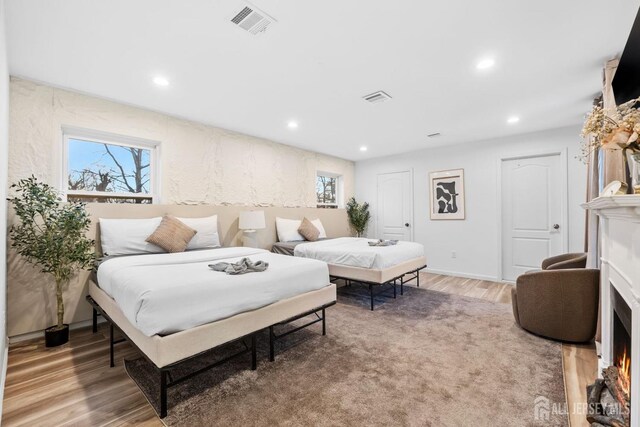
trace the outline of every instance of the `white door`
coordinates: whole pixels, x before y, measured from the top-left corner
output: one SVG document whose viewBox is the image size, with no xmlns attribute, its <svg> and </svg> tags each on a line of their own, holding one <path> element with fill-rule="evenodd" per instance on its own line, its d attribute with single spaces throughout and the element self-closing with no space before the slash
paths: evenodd
<svg viewBox="0 0 640 427">
<path fill-rule="evenodd" d="M 560 254 L 563 249 L 564 228 L 568 225 L 561 222 L 564 216 L 562 187 L 567 185 L 561 169 L 561 154 L 505 160 L 502 161 L 502 279 L 508 281 L 515 281 L 519 275 L 531 270 L 540 268 L 541 261 L 548 257 Z"/>
<path fill-rule="evenodd" d="M 392 239 L 410 241 L 412 240 L 412 224 L 413 202 L 412 179 L 411 172 L 405 171 L 395 173 L 381 174 L 377 176 L 377 232 L 376 237 L 383 239 Z"/>
</svg>

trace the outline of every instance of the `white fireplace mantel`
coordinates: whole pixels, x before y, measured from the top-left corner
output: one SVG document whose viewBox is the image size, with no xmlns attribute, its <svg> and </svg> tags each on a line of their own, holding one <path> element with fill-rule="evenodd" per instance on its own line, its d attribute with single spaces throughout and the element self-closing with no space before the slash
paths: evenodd
<svg viewBox="0 0 640 427">
<path fill-rule="evenodd" d="M 613 364 L 613 329 L 612 287 L 615 288 L 632 310 L 631 360 L 631 427 L 640 427 L 640 195 L 620 195 L 622 196 L 600 197 L 582 205 L 583 208 L 590 210 L 599 216 L 600 220 L 601 302 L 601 321 L 602 339 L 600 369 Z"/>
</svg>

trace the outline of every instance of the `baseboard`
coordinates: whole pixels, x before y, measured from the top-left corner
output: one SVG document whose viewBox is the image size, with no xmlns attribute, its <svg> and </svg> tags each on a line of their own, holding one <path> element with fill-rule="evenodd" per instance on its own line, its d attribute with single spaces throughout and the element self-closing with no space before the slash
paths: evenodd
<svg viewBox="0 0 640 427">
<path fill-rule="evenodd" d="M 32 332 L 14 336 L 9 338 L 9 342 L 10 344 L 44 337 L 44 330 Z M 87 327 L 92 325 L 92 320 L 79 321 L 81 322 L 71 323 L 69 326 L 69 330 L 74 330 Z M 106 322 L 106 320 L 99 316 L 98 320 L 98 324 Z"/>
<path fill-rule="evenodd" d="M 436 274 L 450 276 L 461 277 L 465 278 L 482 280 L 491 281 L 497 282 L 498 281 L 497 277 L 493 276 L 484 275 L 459 272 L 427 268 L 425 272 Z"/>
</svg>

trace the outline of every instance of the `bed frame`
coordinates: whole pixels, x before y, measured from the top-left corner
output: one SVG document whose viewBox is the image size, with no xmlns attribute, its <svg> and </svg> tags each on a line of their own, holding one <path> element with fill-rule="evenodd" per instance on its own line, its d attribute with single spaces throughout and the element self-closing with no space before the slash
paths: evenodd
<svg viewBox="0 0 640 427">
<path fill-rule="evenodd" d="M 144 335 L 128 321 L 113 299 L 91 281 L 89 285 L 89 294 L 86 298 L 93 308 L 93 333 L 97 332 L 97 318 L 100 314 L 109 324 L 110 334 L 110 366 L 114 368 L 114 345 L 127 340 L 156 368 L 159 377 L 160 391 L 160 419 L 167 416 L 167 390 L 195 376 L 243 355 L 251 353 L 251 370 L 257 369 L 257 357 L 256 346 L 257 334 L 268 327 L 270 339 L 270 361 L 275 360 L 275 340 L 322 321 L 322 334 L 326 336 L 326 308 L 336 304 L 336 285 L 331 283 L 326 287 L 277 302 L 259 309 L 246 312 L 187 330 L 164 336 L 155 335 L 150 337 Z M 233 342 L 243 342 L 244 349 L 179 378 L 172 378 L 170 371 L 177 366 L 202 355 L 211 350 Z M 310 322 L 279 335 L 275 335 L 274 326 L 287 324 L 312 314 L 318 317 Z M 117 326 L 124 338 L 116 341 L 114 330 Z"/>
<path fill-rule="evenodd" d="M 370 300 L 370 310 L 374 310 L 374 298 L 389 291 L 393 292 L 392 298 L 396 298 L 397 292 L 397 286 L 399 281 L 401 295 L 404 295 L 404 284 L 412 280 L 416 279 L 418 288 L 420 286 L 419 277 L 419 272 L 427 267 L 425 257 L 420 257 L 400 263 L 386 269 L 370 269 L 343 265 L 329 264 L 330 281 L 344 280 L 348 287 L 354 283 L 364 285 L 369 288 Z M 376 286 L 384 288 L 377 292 L 373 292 Z"/>
</svg>

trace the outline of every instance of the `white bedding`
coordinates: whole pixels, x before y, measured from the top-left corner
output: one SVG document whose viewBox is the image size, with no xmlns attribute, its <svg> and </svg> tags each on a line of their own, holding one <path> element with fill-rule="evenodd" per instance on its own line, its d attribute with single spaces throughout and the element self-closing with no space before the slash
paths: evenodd
<svg viewBox="0 0 640 427">
<path fill-rule="evenodd" d="M 368 242 L 374 240 L 365 238 L 342 237 L 334 239 L 298 244 L 294 250 L 294 256 L 320 260 L 330 264 L 375 269 L 385 269 L 409 260 L 424 256 L 424 245 L 415 242 L 399 241 L 396 245 L 388 246 L 369 246 Z"/>
<path fill-rule="evenodd" d="M 114 299 L 129 321 L 147 336 L 170 334 L 265 306 L 284 299 L 329 286 L 328 268 L 326 263 L 274 254 L 260 249 L 239 248 L 223 248 L 171 254 L 154 254 L 119 257 L 107 260 L 100 265 L 97 274 L 99 287 Z M 262 260 L 270 263 L 267 271 L 234 276 L 211 270 L 207 264 L 223 261 L 235 262 L 246 256 L 255 261 Z"/>
</svg>

